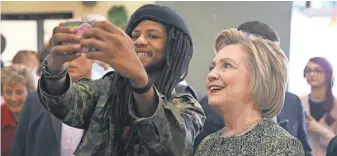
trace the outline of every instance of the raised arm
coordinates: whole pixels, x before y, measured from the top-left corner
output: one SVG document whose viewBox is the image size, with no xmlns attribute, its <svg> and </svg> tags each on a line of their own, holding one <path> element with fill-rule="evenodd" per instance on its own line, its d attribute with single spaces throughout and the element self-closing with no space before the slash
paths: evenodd
<svg viewBox="0 0 337 156">
<path fill-rule="evenodd" d="M 42 76 L 39 82 L 38 89 L 38 94 L 39 100 L 43 107 L 45 108 L 64 123 L 73 127 L 80 128 L 85 128 L 88 124 L 88 122 L 100 96 L 102 91 L 108 91 L 110 82 L 110 77 L 106 76 L 102 79 L 92 81 L 88 79 L 82 79 L 77 82 L 72 84 L 68 73 L 66 76 L 66 86 L 65 92 L 59 95 L 50 95 L 45 87 L 44 77 Z"/>
<path fill-rule="evenodd" d="M 81 47 L 80 43 L 82 36 L 75 35 L 77 30 L 65 27 L 62 22 L 59 26 L 54 28 L 51 43 L 50 56 L 49 54 L 41 64 L 42 74 L 38 86 L 38 95 L 40 103 L 57 118 L 63 121 L 63 123 L 79 128 L 85 128 L 97 102 L 101 89 L 108 84 L 102 84 L 105 83 L 109 83 L 108 80 L 103 80 L 91 81 L 88 79 L 83 79 L 73 84 L 67 71 L 67 64 L 71 61 L 77 59 L 81 54 Z"/>
</svg>

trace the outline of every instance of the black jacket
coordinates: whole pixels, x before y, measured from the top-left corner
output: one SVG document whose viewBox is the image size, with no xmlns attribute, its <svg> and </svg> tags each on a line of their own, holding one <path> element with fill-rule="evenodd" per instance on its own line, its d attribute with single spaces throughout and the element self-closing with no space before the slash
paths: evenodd
<svg viewBox="0 0 337 156">
<path fill-rule="evenodd" d="M 16 134 L 14 140 L 12 148 L 12 156 L 60 156 L 60 143 L 62 123 L 50 113 L 49 113 L 40 105 L 38 101 L 38 97 L 36 92 L 31 92 L 28 96 L 26 100 L 22 111 L 20 117 L 16 130 Z"/>
</svg>

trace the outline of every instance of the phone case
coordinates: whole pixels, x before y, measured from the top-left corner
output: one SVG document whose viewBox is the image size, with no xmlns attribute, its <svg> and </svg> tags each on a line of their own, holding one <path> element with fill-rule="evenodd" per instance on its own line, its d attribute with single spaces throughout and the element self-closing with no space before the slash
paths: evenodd
<svg viewBox="0 0 337 156">
<path fill-rule="evenodd" d="M 69 22 L 65 22 L 64 25 L 65 26 L 69 28 L 75 28 L 76 30 L 76 34 L 82 36 L 85 30 L 86 30 L 91 27 L 92 27 L 92 22 L 88 21 L 67 21 Z M 86 52 L 96 51 L 96 49 L 91 47 L 87 48 L 82 48 L 82 50 L 84 50 Z M 67 44 L 66 42 L 65 44 Z"/>
</svg>

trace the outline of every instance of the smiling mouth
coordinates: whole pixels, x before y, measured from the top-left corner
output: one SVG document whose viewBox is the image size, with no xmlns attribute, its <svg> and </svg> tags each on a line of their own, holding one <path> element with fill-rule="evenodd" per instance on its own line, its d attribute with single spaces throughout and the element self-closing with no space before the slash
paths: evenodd
<svg viewBox="0 0 337 156">
<path fill-rule="evenodd" d="M 139 52 L 141 53 L 137 53 L 138 56 L 150 56 L 146 53 L 145 53 Z"/>
<path fill-rule="evenodd" d="M 17 108 L 21 106 L 21 104 L 17 103 L 10 103 L 9 105 L 12 107 Z"/>
<path fill-rule="evenodd" d="M 227 87 L 217 86 L 212 86 L 208 87 L 208 89 L 211 94 L 216 93 L 226 88 Z"/>
<path fill-rule="evenodd" d="M 151 57 L 151 53 L 146 51 L 136 51 L 137 56 L 142 57 Z"/>
</svg>

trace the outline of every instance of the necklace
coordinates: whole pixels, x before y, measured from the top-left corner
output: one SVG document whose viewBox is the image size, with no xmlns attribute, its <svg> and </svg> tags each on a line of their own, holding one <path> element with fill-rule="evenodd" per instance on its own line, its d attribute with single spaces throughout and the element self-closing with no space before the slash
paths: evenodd
<svg viewBox="0 0 337 156">
<path fill-rule="evenodd" d="M 236 133 L 230 136 L 225 136 L 223 131 L 222 135 L 224 137 L 228 137 L 237 136 L 241 135 L 245 133 L 253 127 L 257 125 L 261 120 L 261 118 L 247 125 L 243 130 Z"/>
</svg>

